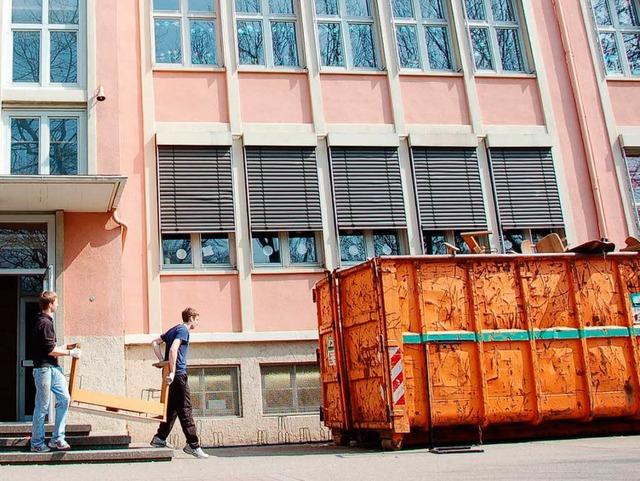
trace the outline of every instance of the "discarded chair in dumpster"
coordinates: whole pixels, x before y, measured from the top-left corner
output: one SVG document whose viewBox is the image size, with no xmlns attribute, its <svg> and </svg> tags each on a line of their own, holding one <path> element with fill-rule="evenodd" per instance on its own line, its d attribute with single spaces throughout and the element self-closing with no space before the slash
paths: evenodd
<svg viewBox="0 0 640 481">
<path fill-rule="evenodd" d="M 313 287 L 317 309 L 322 396 L 322 418 L 337 444 L 348 444 L 351 439 L 377 437 L 385 449 L 398 449 L 406 442 L 437 444 L 607 433 L 640 432 L 640 257 L 636 253 L 586 254 L 565 253 L 524 255 L 468 255 L 377 258 L 351 268 L 334 272 Z"/>
<path fill-rule="evenodd" d="M 162 422 L 166 421 L 169 385 L 164 382 L 165 377 L 169 374 L 169 361 L 162 361 L 153 365 L 162 369 L 160 393 L 160 402 L 136 399 L 84 390 L 80 388 L 77 381 L 80 359 L 72 358 L 69 382 L 69 390 L 71 399 L 70 408 L 72 409 L 110 417 L 122 417 L 142 421 Z M 80 344 L 74 344 L 73 347 L 80 347 Z"/>
</svg>

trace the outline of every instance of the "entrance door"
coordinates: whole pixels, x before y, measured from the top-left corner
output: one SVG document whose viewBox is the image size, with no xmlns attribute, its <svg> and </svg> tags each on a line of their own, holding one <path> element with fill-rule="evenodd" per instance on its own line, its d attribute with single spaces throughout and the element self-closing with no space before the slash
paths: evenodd
<svg viewBox="0 0 640 481">
<path fill-rule="evenodd" d="M 0 352 L 8 364 L 6 369 L 0 377 L 0 422 L 16 421 L 18 413 L 17 402 L 17 396 L 18 354 L 16 341 L 18 334 L 19 276 L 4 276 L 0 275 Z"/>
<path fill-rule="evenodd" d="M 31 420 L 33 414 L 35 399 L 35 385 L 33 377 L 32 342 L 31 343 L 34 322 L 39 311 L 38 299 L 34 297 L 21 297 L 20 302 L 19 337 L 19 344 L 18 348 L 19 352 L 18 393 L 18 420 Z"/>
</svg>

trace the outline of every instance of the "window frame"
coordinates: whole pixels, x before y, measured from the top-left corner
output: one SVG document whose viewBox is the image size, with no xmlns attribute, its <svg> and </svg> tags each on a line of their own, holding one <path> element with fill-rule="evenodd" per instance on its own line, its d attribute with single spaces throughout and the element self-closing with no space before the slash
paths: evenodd
<svg viewBox="0 0 640 481">
<path fill-rule="evenodd" d="M 177 0 L 179 4 L 179 10 L 163 10 L 156 12 L 153 6 L 153 0 L 150 0 L 151 4 L 151 26 L 150 24 L 152 46 L 151 50 L 152 54 L 152 64 L 154 69 L 176 68 L 197 69 L 213 69 L 222 67 L 222 54 L 220 42 L 220 9 L 218 0 L 212 0 L 213 12 L 190 12 L 188 8 L 188 0 Z M 180 29 L 182 59 L 180 63 L 166 62 L 156 62 L 156 45 L 155 22 L 157 18 L 161 18 L 180 21 Z M 192 61 L 190 20 L 211 21 L 214 23 L 215 63 L 209 64 L 194 64 Z"/>
<path fill-rule="evenodd" d="M 50 152 L 50 120 L 59 118 L 66 119 L 76 118 L 78 123 L 77 138 L 78 155 L 77 174 L 65 174 L 71 176 L 88 174 L 87 120 L 86 111 L 75 109 L 71 110 L 55 109 L 46 110 L 26 109 L 2 110 L 2 118 L 3 130 L 2 137 L 4 145 L 2 159 L 0 159 L 0 175 L 11 175 L 11 153 L 11 119 L 16 118 L 40 118 L 40 128 L 38 141 L 39 145 L 39 173 L 33 175 L 48 176 L 58 176 L 58 174 L 50 174 L 49 156 Z"/>
<path fill-rule="evenodd" d="M 236 1 L 233 0 L 233 14 L 236 55 L 236 61 L 239 69 L 265 69 L 284 70 L 288 69 L 303 70 L 304 53 L 302 43 L 302 34 L 300 16 L 300 6 L 298 0 L 292 0 L 293 10 L 292 14 L 270 13 L 269 0 L 259 0 L 261 8 L 261 12 L 253 13 L 237 12 L 236 7 Z M 238 23 L 239 21 L 260 22 L 262 27 L 263 43 L 264 64 L 251 64 L 241 63 L 238 34 Z M 296 43 L 297 65 L 275 65 L 274 57 L 273 40 L 271 27 L 273 22 L 286 23 L 293 23 L 296 37 Z"/>
<path fill-rule="evenodd" d="M 608 8 L 608 12 L 612 25 L 599 25 L 597 19 L 594 2 L 593 0 L 589 0 L 591 14 L 595 30 L 597 43 L 600 57 L 602 61 L 605 76 L 616 77 L 640 77 L 640 72 L 633 74 L 631 70 L 623 36 L 625 34 L 634 34 L 640 36 L 640 25 L 634 26 L 624 26 L 620 25 L 619 17 L 616 9 L 614 0 L 604 0 Z M 603 34 L 613 34 L 615 38 L 616 48 L 618 58 L 622 72 L 610 72 L 607 67 L 607 63 L 600 36 Z M 640 5 L 638 0 L 632 0 L 632 4 L 639 21 L 640 19 Z"/>
<path fill-rule="evenodd" d="M 86 85 L 87 53 L 87 19 L 86 2 L 78 0 L 78 24 L 49 24 L 49 6 L 50 0 L 42 0 L 42 21 L 38 23 L 12 23 L 12 0 L 8 0 L 4 11 L 5 17 L 4 25 L 9 37 L 4 46 L 4 69 L 3 83 L 7 88 L 18 89 L 24 89 L 43 88 L 61 90 L 73 90 L 84 89 Z M 39 32 L 40 37 L 39 82 L 14 82 L 13 77 L 14 58 L 13 54 L 14 36 L 15 31 Z M 76 82 L 51 82 L 51 36 L 52 32 L 74 32 L 77 38 L 76 49 Z"/>
<path fill-rule="evenodd" d="M 347 71 L 378 72 L 384 70 L 384 61 L 380 36 L 380 19 L 377 9 L 378 4 L 376 0 L 367 0 L 371 13 L 371 17 L 356 17 L 347 15 L 346 0 L 335 0 L 338 7 L 338 15 L 325 15 L 317 13 L 316 4 L 315 0 L 313 0 L 312 6 L 315 26 L 316 44 L 318 59 L 318 64 L 321 71 L 336 71 L 340 72 Z M 371 67 L 358 67 L 354 66 L 353 55 L 353 50 L 349 34 L 349 26 L 353 24 L 356 25 L 370 24 L 372 28 L 373 49 L 375 61 L 375 66 Z M 344 61 L 344 65 L 338 66 L 324 66 L 322 60 L 322 55 L 319 32 L 318 28 L 320 24 L 336 24 L 340 24 L 340 36 L 343 49 Z"/>
<path fill-rule="evenodd" d="M 395 229 L 386 229 L 382 228 L 374 229 L 362 229 L 355 228 L 351 229 L 339 229 L 337 234 L 338 246 L 338 259 L 340 267 L 350 267 L 375 257 L 375 251 L 374 236 L 382 232 L 395 232 L 398 245 L 398 256 L 406 255 L 407 251 L 407 236 L 406 229 L 397 228 Z M 341 252 L 341 238 L 345 235 L 352 235 L 347 232 L 353 232 L 356 231 L 361 231 L 364 237 L 365 259 L 361 261 L 346 261 L 342 260 Z"/>
<path fill-rule="evenodd" d="M 322 268 L 324 265 L 324 257 L 322 247 L 322 231 L 309 231 L 309 234 L 314 234 L 317 258 L 316 262 L 302 263 L 297 263 L 291 262 L 290 253 L 290 247 L 289 238 L 291 233 L 302 232 L 300 231 L 288 231 L 268 232 L 256 230 L 258 231 L 251 231 L 251 264 L 253 270 L 259 270 L 272 268 L 279 269 L 295 269 Z M 254 233 L 260 233 L 271 234 L 278 237 L 280 249 L 280 263 L 261 263 L 255 262 L 253 244 Z"/>
<path fill-rule="evenodd" d="M 160 264 L 161 270 L 167 272 L 179 270 L 206 271 L 227 271 L 236 268 L 237 262 L 237 258 L 235 246 L 235 233 L 230 232 L 210 233 L 190 233 L 160 232 Z M 166 235 L 182 235 L 189 236 L 191 248 L 191 254 L 192 262 L 189 264 L 165 264 L 164 260 L 163 237 Z M 202 261 L 202 236 L 210 234 L 215 235 L 227 235 L 229 242 L 229 252 L 230 262 L 227 264 L 207 264 Z"/>
<path fill-rule="evenodd" d="M 233 397 L 237 404 L 237 411 L 232 414 L 207 414 L 206 404 L 201 413 L 197 412 L 194 408 L 194 417 L 211 419 L 222 418 L 243 418 L 241 371 L 240 365 L 231 364 L 229 365 L 204 365 L 188 366 L 187 371 L 188 377 L 190 381 L 197 375 L 199 379 L 201 383 L 205 370 L 224 370 L 230 372 L 234 369 L 236 377 L 235 391 L 230 391 Z M 192 402 L 195 395 L 203 395 L 203 401 L 206 401 L 205 397 L 207 393 L 229 392 L 229 391 L 207 391 L 205 390 L 201 393 L 197 391 L 191 390 L 191 394 Z M 193 371 L 198 371 L 197 374 Z M 233 378 L 230 380 L 233 382 Z"/>
<path fill-rule="evenodd" d="M 636 229 L 640 229 L 640 184 L 638 187 L 639 196 L 637 201 L 636 197 L 628 160 L 630 157 L 638 159 L 638 169 L 640 172 L 640 149 L 624 149 L 623 154 L 625 166 L 626 182 L 633 208 L 635 213 L 634 220 L 634 225 Z"/>
<path fill-rule="evenodd" d="M 458 57 L 459 48 L 457 48 L 450 2 L 446 0 L 442 0 L 443 9 L 445 13 L 445 19 L 423 18 L 420 0 L 406 0 L 412 3 L 414 17 L 395 17 L 393 9 L 393 0 L 390 0 L 391 17 L 393 28 L 393 35 L 398 66 L 401 71 L 414 72 L 426 72 L 430 73 L 453 72 L 459 71 L 460 61 Z M 445 27 L 447 30 L 447 38 L 449 49 L 451 69 L 435 69 L 430 66 L 429 55 L 426 39 L 426 30 L 431 27 Z M 400 26 L 415 26 L 417 34 L 420 66 L 416 68 L 402 66 L 400 56 L 400 49 L 398 44 L 397 29 Z"/>
<path fill-rule="evenodd" d="M 297 367 L 302 366 L 317 366 L 319 377 L 318 389 L 320 390 L 320 401 L 322 398 L 322 383 L 320 375 L 320 365 L 316 362 L 305 362 L 283 363 L 273 362 L 275 363 L 260 363 L 260 376 L 261 392 L 260 390 L 262 413 L 262 417 L 277 416 L 291 416 L 312 415 L 317 414 L 319 405 L 312 410 L 300 412 L 298 402 Z M 285 368 L 289 368 L 290 379 L 293 379 L 295 385 L 290 387 L 292 391 L 292 409 L 297 409 L 290 411 L 281 411 L 267 412 L 266 405 L 264 375 L 263 367 L 276 367 Z M 293 378 L 291 378 L 291 374 L 293 374 Z"/>
<path fill-rule="evenodd" d="M 477 0 L 482 2 L 487 19 L 481 20 L 470 19 L 467 10 L 466 1 L 462 1 L 462 5 L 466 27 L 466 34 L 474 72 L 479 73 L 495 72 L 499 74 L 514 75 L 531 73 L 531 62 L 529 58 L 529 51 L 524 30 L 526 26 L 520 0 L 504 0 L 509 2 L 513 5 L 515 15 L 518 21 L 514 22 L 496 21 L 494 15 L 490 0 Z M 508 30 L 516 28 L 518 45 L 520 50 L 522 66 L 522 70 L 506 70 L 503 65 L 497 33 L 498 30 Z M 488 30 L 490 42 L 489 46 L 492 64 L 492 69 L 481 69 L 477 67 L 474 56 L 474 44 L 471 35 L 471 29 L 480 28 Z"/>
</svg>

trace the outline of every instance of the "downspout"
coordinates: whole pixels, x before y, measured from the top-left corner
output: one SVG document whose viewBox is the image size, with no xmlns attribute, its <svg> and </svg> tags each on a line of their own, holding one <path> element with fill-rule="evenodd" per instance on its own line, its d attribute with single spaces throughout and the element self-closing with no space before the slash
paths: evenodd
<svg viewBox="0 0 640 481">
<path fill-rule="evenodd" d="M 566 25 L 564 13 L 562 5 L 562 0 L 553 0 L 554 11 L 559 28 L 567 67 L 571 85 L 571 89 L 578 116 L 580 130 L 587 163 L 591 186 L 595 204 L 599 235 L 600 239 L 608 239 L 607 225 L 604 213 L 604 207 L 600 188 L 592 142 L 577 74 L 574 57 L 571 47 L 568 30 Z"/>
<path fill-rule="evenodd" d="M 127 223 L 122 220 L 119 216 L 116 208 L 115 208 L 111 210 L 112 217 L 115 223 L 121 227 L 122 229 L 122 248 L 124 249 L 125 242 L 128 230 L 129 227 Z"/>
</svg>

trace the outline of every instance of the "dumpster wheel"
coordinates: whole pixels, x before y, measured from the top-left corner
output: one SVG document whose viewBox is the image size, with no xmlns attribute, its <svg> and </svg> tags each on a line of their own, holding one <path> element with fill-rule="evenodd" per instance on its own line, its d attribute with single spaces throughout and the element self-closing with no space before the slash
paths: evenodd
<svg viewBox="0 0 640 481">
<path fill-rule="evenodd" d="M 392 438 L 385 438 L 381 439 L 381 445 L 383 450 L 390 451 L 397 451 L 402 449 L 403 445 L 403 441 L 402 437 L 394 437 Z"/>
<path fill-rule="evenodd" d="M 348 446 L 350 443 L 350 437 L 348 434 L 341 430 L 337 429 L 333 429 L 332 431 L 332 435 L 333 441 L 336 446 Z"/>
</svg>

